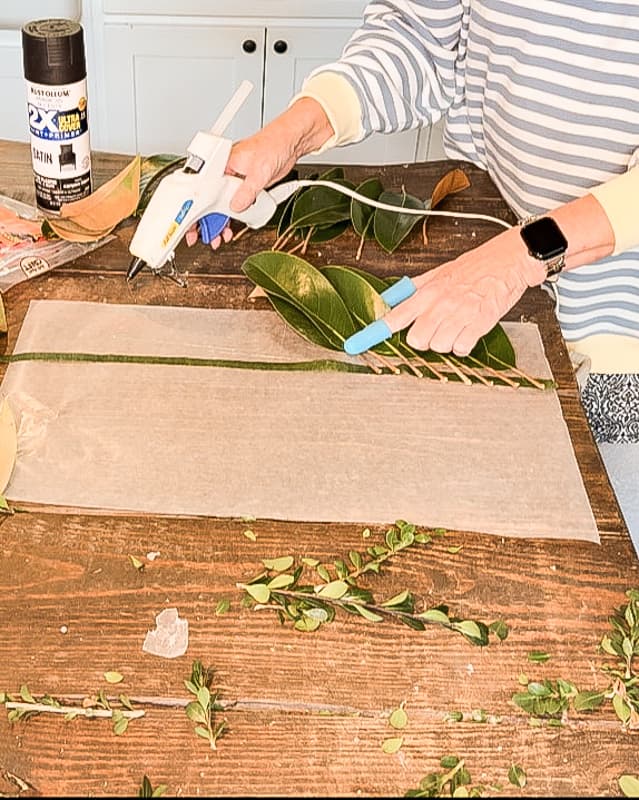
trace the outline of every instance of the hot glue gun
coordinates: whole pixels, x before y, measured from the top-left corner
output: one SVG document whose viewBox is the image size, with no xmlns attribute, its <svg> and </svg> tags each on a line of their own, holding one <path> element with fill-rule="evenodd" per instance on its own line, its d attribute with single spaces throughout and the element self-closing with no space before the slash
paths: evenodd
<svg viewBox="0 0 639 800">
<path fill-rule="evenodd" d="M 245 222 L 250 228 L 259 228 L 268 222 L 275 212 L 279 200 L 265 190 L 261 191 L 252 205 L 242 213 L 230 210 L 230 202 L 243 179 L 224 173 L 233 141 L 222 135 L 253 87 L 249 81 L 243 81 L 209 132 L 198 131 L 188 147 L 185 167 L 171 173 L 162 179 L 149 201 L 130 244 L 129 250 L 133 257 L 126 278 L 131 281 L 145 265 L 158 274 L 173 259 L 175 248 L 192 225 L 199 221 L 201 238 L 208 243 L 222 232 L 230 217 Z M 174 268 L 171 277 L 176 276 Z"/>
</svg>

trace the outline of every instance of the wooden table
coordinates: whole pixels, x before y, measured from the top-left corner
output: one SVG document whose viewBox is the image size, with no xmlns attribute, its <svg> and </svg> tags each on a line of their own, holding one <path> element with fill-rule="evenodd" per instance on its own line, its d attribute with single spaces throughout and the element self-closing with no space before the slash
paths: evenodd
<svg viewBox="0 0 639 800">
<path fill-rule="evenodd" d="M 286 523 L 258 520 L 65 513 L 37 509 L 2 517 L 0 599 L 3 656 L 0 660 L 0 688 L 14 693 L 25 683 L 37 698 L 46 693 L 76 705 L 102 688 L 112 699 L 122 692 L 147 712 L 116 737 L 108 720 L 67 720 L 49 713 L 12 724 L 0 717 L 0 792 L 7 794 L 86 795 L 133 795 L 146 773 L 153 784 L 166 783 L 168 795 L 403 795 L 451 753 L 464 758 L 474 783 L 500 783 L 503 795 L 523 793 L 506 780 L 510 764 L 521 764 L 529 779 L 524 795 L 619 795 L 617 776 L 638 772 L 637 733 L 624 733 L 611 709 L 571 716 L 564 727 L 531 727 L 528 716 L 512 702 L 521 672 L 536 679 L 564 677 L 582 688 L 606 687 L 598 645 L 614 608 L 626 603 L 625 590 L 639 584 L 639 566 L 579 402 L 577 388 L 548 296 L 532 289 L 510 316 L 538 321 L 601 537 L 601 544 L 513 539 L 454 531 L 433 545 L 398 555 L 369 585 L 386 595 L 409 587 L 430 606 L 445 601 L 456 614 L 485 620 L 504 619 L 511 629 L 506 641 L 479 648 L 436 626 L 420 632 L 389 622 L 375 624 L 341 614 L 312 635 L 279 624 L 274 614 L 243 608 L 235 584 L 259 572 L 263 558 L 289 554 L 328 561 L 382 540 L 383 530 L 375 527 L 366 541 L 361 526 Z M 123 224 L 115 241 L 76 262 L 15 286 L 5 294 L 10 351 L 32 297 L 208 307 L 267 307 L 266 301 L 249 302 L 250 285 L 238 268 L 248 253 L 271 246 L 272 232 L 253 232 L 216 254 L 203 246 L 178 249 L 178 260 L 191 272 L 186 290 L 145 272 L 129 287 L 124 279 L 133 224 Z M 371 244 L 365 266 L 382 274 L 416 273 L 496 234 L 491 223 L 432 219 L 425 250 L 418 231 L 390 258 Z M 184 686 L 194 658 L 213 668 L 228 727 L 215 752 L 197 735 L 183 708 L 190 697 Z M 142 643 L 156 616 L 165 607 L 176 607 L 191 627 L 187 655 L 170 661 L 143 653 Z M 378 173 L 386 189 L 401 188 L 424 198 L 451 164 L 432 162 L 420 165 L 346 169 L 353 181 Z M 0 192 L 32 199 L 29 152 L 25 144 L 0 143 Z M 505 216 L 507 209 L 484 172 L 463 164 L 472 185 L 443 207 Z M 348 263 L 356 249 L 355 236 L 346 235 L 307 254 L 314 263 Z M 104 154 L 95 156 L 94 171 L 98 183 L 113 175 L 128 159 Z M 456 709 L 469 716 L 481 708 L 500 722 L 444 722 L 445 713 Z M 389 726 L 388 713 L 405 703 L 409 724 L 399 733 Z M 382 752 L 383 739 L 402 734 L 405 743 L 395 755 Z M 553 656 L 547 663 L 530 663 L 526 656 L 532 650 L 545 650 Z M 110 686 L 103 677 L 109 669 L 121 672 L 124 682 Z M 232 601 L 228 613 L 215 615 L 222 598 Z M 129 553 L 146 563 L 141 572 L 132 565 Z M 152 550 L 161 554 L 151 562 L 144 557 Z M 256 541 L 242 534 L 250 526 Z"/>
</svg>

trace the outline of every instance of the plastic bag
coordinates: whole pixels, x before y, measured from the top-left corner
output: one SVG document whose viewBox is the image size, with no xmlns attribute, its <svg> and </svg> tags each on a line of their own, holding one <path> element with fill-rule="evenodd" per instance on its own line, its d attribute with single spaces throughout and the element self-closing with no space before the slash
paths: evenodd
<svg viewBox="0 0 639 800">
<path fill-rule="evenodd" d="M 41 274 L 70 261 L 101 246 L 115 237 L 110 234 L 96 241 L 87 243 L 71 242 L 56 238 L 47 238 L 42 233 L 41 226 L 44 219 L 36 207 L 0 194 L 0 292 L 4 292 L 16 284 Z"/>
</svg>

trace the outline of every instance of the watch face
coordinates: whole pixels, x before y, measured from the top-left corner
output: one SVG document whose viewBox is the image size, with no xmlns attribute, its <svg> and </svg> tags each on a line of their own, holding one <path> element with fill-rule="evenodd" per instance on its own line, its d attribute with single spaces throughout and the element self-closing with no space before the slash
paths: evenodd
<svg viewBox="0 0 639 800">
<path fill-rule="evenodd" d="M 566 239 L 554 219 L 550 217 L 542 217 L 526 225 L 521 228 L 521 235 L 528 248 L 529 252 L 537 259 L 544 260 L 555 258 L 566 251 L 568 244 Z"/>
</svg>

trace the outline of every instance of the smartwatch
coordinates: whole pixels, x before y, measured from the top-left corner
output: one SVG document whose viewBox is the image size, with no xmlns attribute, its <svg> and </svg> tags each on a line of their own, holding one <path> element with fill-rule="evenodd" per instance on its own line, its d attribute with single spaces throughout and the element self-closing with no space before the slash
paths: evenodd
<svg viewBox="0 0 639 800">
<path fill-rule="evenodd" d="M 557 275 L 565 267 L 565 256 L 568 246 L 568 242 L 555 220 L 549 215 L 523 220 L 520 225 L 520 233 L 530 255 L 544 264 L 546 271 L 546 277 L 550 278 Z"/>
</svg>

